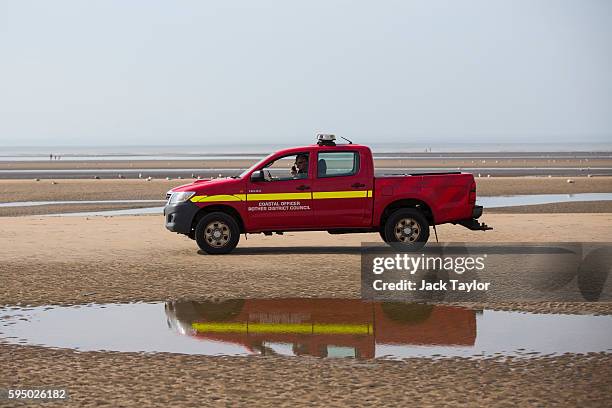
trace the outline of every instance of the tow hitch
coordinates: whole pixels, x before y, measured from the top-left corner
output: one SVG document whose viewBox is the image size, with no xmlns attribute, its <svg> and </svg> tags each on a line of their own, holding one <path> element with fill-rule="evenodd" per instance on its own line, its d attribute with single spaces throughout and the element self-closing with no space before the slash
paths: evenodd
<svg viewBox="0 0 612 408">
<path fill-rule="evenodd" d="M 455 224 L 457 224 L 461 225 L 471 230 L 480 230 L 484 231 L 488 230 L 492 230 L 493 228 L 488 226 L 484 222 L 480 223 L 474 218 L 470 219 L 468 219 L 459 221 Z"/>
<path fill-rule="evenodd" d="M 478 230 L 484 231 L 494 229 L 491 227 L 487 226 L 484 222 L 480 223 L 476 220 L 481 216 L 483 212 L 483 207 L 475 204 L 472 214 L 472 218 L 458 221 L 452 224 L 458 224 L 463 226 L 471 230 L 477 231 Z"/>
</svg>

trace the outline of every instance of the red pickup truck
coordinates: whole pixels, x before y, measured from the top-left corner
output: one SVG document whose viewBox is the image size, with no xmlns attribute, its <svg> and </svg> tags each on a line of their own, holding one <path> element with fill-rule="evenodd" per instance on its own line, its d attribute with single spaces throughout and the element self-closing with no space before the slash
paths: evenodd
<svg viewBox="0 0 612 408">
<path fill-rule="evenodd" d="M 419 249 L 428 241 L 430 226 L 446 223 L 460 224 L 471 230 L 486 230 L 491 228 L 475 220 L 482 215 L 482 207 L 476 205 L 476 185 L 472 175 L 458 172 L 391 175 L 379 177 L 374 175 L 374 165 L 371 151 L 367 146 L 349 143 L 336 145 L 334 135 L 319 135 L 318 144 L 281 150 L 268 156 L 235 177 L 196 181 L 170 190 L 167 195 L 167 204 L 164 209 L 165 225 L 168 230 L 186 235 L 195 240 L 202 250 L 210 254 L 223 254 L 231 252 L 236 246 L 242 233 L 281 233 L 285 231 L 310 231 L 317 230 L 340 233 L 379 232 L 385 242 L 408 250 Z"/>
</svg>

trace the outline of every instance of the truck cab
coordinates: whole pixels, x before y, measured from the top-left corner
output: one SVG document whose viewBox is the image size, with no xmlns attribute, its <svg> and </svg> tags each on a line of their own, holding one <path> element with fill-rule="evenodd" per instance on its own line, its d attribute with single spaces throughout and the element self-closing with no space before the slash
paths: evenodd
<svg viewBox="0 0 612 408">
<path fill-rule="evenodd" d="M 166 229 L 187 235 L 196 240 L 200 248 L 210 254 L 228 253 L 236 246 L 241 233 L 281 233 L 287 231 L 321 230 L 336 233 L 379 232 L 384 241 L 408 248 L 418 249 L 426 243 L 429 236 L 429 227 L 448 222 L 458 223 L 472 229 L 490 229 L 474 220 L 482 214 L 482 208 L 475 205 L 475 183 L 472 175 L 461 173 L 427 174 L 411 174 L 376 177 L 372 153 L 369 147 L 356 144 L 336 144 L 334 135 L 319 135 L 317 144 L 280 150 L 266 157 L 235 177 L 196 181 L 173 189 L 167 195 L 168 201 L 164 211 Z"/>
</svg>

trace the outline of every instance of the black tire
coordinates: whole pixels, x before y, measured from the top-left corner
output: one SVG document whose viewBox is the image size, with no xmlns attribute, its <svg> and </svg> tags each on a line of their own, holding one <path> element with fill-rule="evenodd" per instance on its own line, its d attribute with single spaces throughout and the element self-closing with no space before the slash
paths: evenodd
<svg viewBox="0 0 612 408">
<path fill-rule="evenodd" d="M 195 229 L 195 238 L 198 245 L 203 251 L 209 254 L 226 254 L 230 252 L 237 246 L 240 236 L 240 230 L 237 222 L 233 216 L 223 212 L 212 212 L 201 218 Z"/>
<path fill-rule="evenodd" d="M 383 228 L 384 241 L 397 250 L 408 251 L 419 250 L 425 245 L 429 237 L 429 223 L 420 210 L 412 208 L 403 208 L 395 211 L 388 217 Z M 400 223 L 404 220 L 408 220 L 404 226 L 410 229 L 409 234 L 405 233 L 399 229 Z M 403 238 L 401 239 L 397 236 L 399 235 Z"/>
</svg>

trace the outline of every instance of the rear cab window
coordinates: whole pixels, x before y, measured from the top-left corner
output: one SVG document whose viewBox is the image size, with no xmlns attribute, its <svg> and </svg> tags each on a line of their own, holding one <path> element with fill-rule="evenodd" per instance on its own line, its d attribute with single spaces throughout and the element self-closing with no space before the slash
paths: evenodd
<svg viewBox="0 0 612 408">
<path fill-rule="evenodd" d="M 359 170 L 359 153 L 355 151 L 335 151 L 331 152 L 319 152 L 317 158 L 317 178 L 324 178 L 346 176 L 351 176 L 357 174 Z"/>
</svg>

